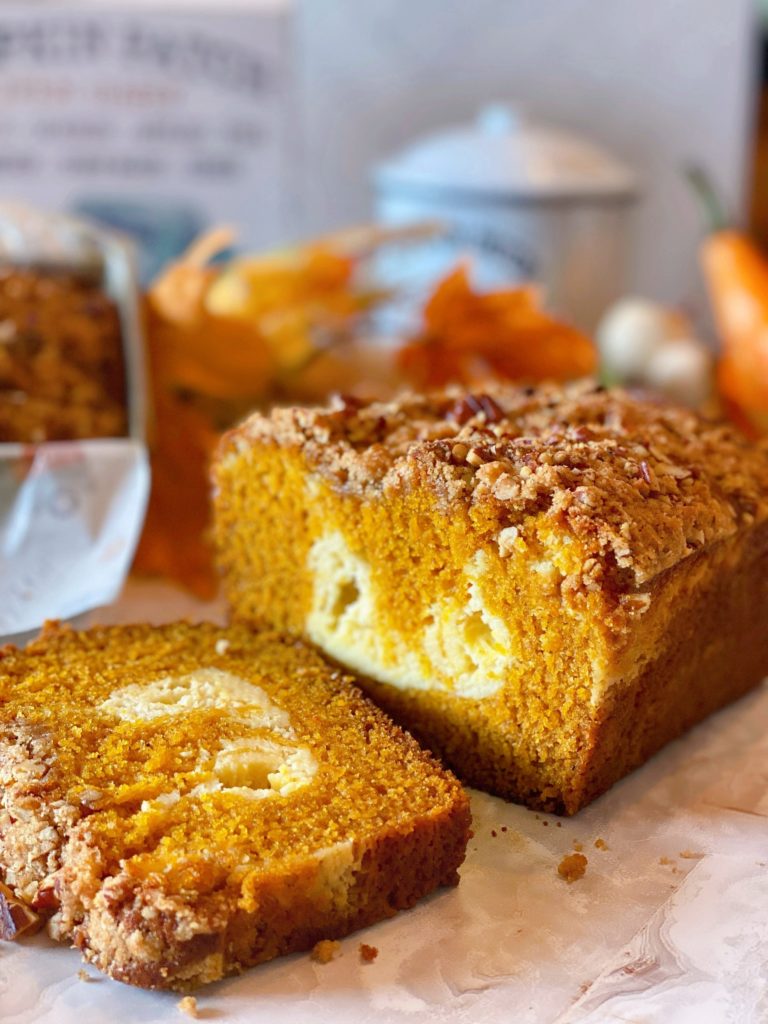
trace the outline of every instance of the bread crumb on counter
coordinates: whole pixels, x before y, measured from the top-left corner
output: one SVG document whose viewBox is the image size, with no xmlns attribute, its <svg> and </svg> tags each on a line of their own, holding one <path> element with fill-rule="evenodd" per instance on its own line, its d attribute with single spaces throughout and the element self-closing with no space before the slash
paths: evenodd
<svg viewBox="0 0 768 1024">
<path fill-rule="evenodd" d="M 558 874 L 569 884 L 583 877 L 586 871 L 588 862 L 587 857 L 582 854 L 577 852 L 565 856 L 558 866 Z"/>
<path fill-rule="evenodd" d="M 177 1003 L 177 1007 L 180 1012 L 192 1018 L 197 1019 L 199 1018 L 197 999 L 193 996 L 185 996 Z"/>
<path fill-rule="evenodd" d="M 91 975 L 84 969 L 80 969 L 77 976 L 80 981 L 87 983 L 96 982 L 98 979 Z"/>
<path fill-rule="evenodd" d="M 605 840 L 601 838 L 597 838 L 594 842 L 594 847 L 604 851 L 609 849 L 608 845 Z"/>
<path fill-rule="evenodd" d="M 365 943 L 361 943 L 359 947 L 360 958 L 363 963 L 371 963 L 377 958 L 379 951 L 377 947 L 369 945 Z"/>
<path fill-rule="evenodd" d="M 316 943 L 311 952 L 311 959 L 321 964 L 326 964 L 330 962 L 339 954 L 341 947 L 341 943 L 336 940 L 321 940 Z"/>
<path fill-rule="evenodd" d="M 573 840 L 573 847 L 574 851 L 579 852 L 583 851 L 583 843 L 577 840 Z"/>
<path fill-rule="evenodd" d="M 685 850 L 679 852 L 680 858 L 685 859 L 701 859 L 706 855 L 702 852 L 698 851 Z"/>
</svg>

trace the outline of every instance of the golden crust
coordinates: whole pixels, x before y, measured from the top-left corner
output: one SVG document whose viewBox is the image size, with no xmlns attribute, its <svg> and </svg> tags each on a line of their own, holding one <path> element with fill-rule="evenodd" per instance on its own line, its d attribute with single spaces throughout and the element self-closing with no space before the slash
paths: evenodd
<svg viewBox="0 0 768 1024">
<path fill-rule="evenodd" d="M 465 851 L 469 821 L 468 802 L 458 783 L 313 651 L 296 640 L 248 630 L 179 623 L 162 627 L 136 626 L 74 631 L 52 626 L 24 651 L 5 647 L 0 657 L 0 878 L 28 903 L 47 915 L 52 936 L 73 941 L 97 967 L 119 980 L 151 988 L 187 988 L 286 952 L 309 948 L 321 938 L 338 937 L 410 905 L 437 886 L 454 882 Z M 118 721 L 104 703 L 118 689 L 202 668 L 229 672 L 259 688 L 290 717 L 293 742 L 309 749 L 317 761 L 316 775 L 296 791 L 255 799 L 234 791 L 200 791 L 189 754 L 207 747 L 211 752 L 237 728 L 219 708 L 199 708 L 157 721 Z"/>
<path fill-rule="evenodd" d="M 549 518 L 557 528 L 578 537 L 585 555 L 580 574 L 570 582 L 573 587 L 606 587 L 622 593 L 642 585 L 692 553 L 735 534 L 740 529 L 768 517 L 768 454 L 723 423 L 707 421 L 689 410 L 655 404 L 619 390 L 608 391 L 585 381 L 574 385 L 531 388 L 496 386 L 474 396 L 452 389 L 426 396 L 405 395 L 390 403 L 363 404 L 343 397 L 324 409 L 287 408 L 253 416 L 224 438 L 219 458 L 249 447 L 255 440 L 301 450 L 307 463 L 344 492 L 367 496 L 429 485 L 444 508 L 459 502 L 478 518 L 495 520 L 502 549 L 505 530 L 517 528 L 532 516 Z"/>
</svg>

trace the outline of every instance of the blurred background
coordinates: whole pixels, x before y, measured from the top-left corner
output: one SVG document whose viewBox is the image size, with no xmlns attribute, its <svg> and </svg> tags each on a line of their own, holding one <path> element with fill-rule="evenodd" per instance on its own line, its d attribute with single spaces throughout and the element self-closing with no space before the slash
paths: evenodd
<svg viewBox="0 0 768 1024">
<path fill-rule="evenodd" d="M 372 177 L 376 165 L 428 135 L 473 122 L 488 104 L 506 104 L 526 117 L 573 133 L 603 148 L 637 175 L 638 198 L 629 239 L 626 288 L 665 302 L 701 304 L 702 290 L 694 259 L 702 221 L 680 171 L 686 160 L 705 165 L 729 209 L 745 214 L 753 178 L 759 58 L 758 12 L 752 0 L 617 0 L 609 4 L 585 0 L 474 0 L 470 3 L 435 0 L 160 0 L 79 2 L 26 0 L 0 3 L 1 193 L 99 216 L 139 235 L 145 246 L 144 272 L 149 274 L 207 224 L 236 221 L 245 245 L 260 248 L 370 218 L 375 207 Z"/>
</svg>

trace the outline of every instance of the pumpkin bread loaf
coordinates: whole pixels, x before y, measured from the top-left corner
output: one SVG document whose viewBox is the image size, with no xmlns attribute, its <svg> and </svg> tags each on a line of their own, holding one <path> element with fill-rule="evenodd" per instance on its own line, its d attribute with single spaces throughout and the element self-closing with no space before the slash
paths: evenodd
<svg viewBox="0 0 768 1024">
<path fill-rule="evenodd" d="M 288 408 L 253 416 L 224 438 L 214 467 L 216 538 L 226 591 L 235 618 L 300 634 L 357 674 L 368 693 L 471 784 L 542 810 L 573 813 L 704 716 L 744 693 L 768 672 L 768 456 L 728 427 L 685 411 L 581 382 L 571 386 L 408 395 L 384 405 L 341 398 L 325 409 Z"/>
<path fill-rule="evenodd" d="M 303 950 L 389 916 L 440 886 L 455 884 L 469 834 L 468 802 L 458 783 L 334 669 L 301 642 L 236 626 L 228 629 L 182 623 L 163 627 L 133 626 L 74 631 L 50 625 L 25 651 L 5 647 L 0 662 L 0 926 L 23 928 L 34 910 L 46 918 L 51 936 L 72 941 L 89 961 L 115 979 L 150 988 L 186 989 L 287 952 Z"/>
</svg>

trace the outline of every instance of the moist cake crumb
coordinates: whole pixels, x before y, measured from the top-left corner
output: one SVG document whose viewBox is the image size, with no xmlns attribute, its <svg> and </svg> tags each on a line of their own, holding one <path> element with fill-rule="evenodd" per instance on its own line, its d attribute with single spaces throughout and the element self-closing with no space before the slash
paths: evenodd
<svg viewBox="0 0 768 1024">
<path fill-rule="evenodd" d="M 587 857 L 580 853 L 574 853 L 565 856 L 558 866 L 558 874 L 569 884 L 583 877 L 586 871 L 588 862 Z"/>
<path fill-rule="evenodd" d="M 311 953 L 311 959 L 321 964 L 326 964 L 330 962 L 340 953 L 341 947 L 341 943 L 336 940 L 320 940 L 313 947 Z"/>
<path fill-rule="evenodd" d="M 594 842 L 595 849 L 596 848 L 604 851 L 609 849 L 608 845 L 605 840 L 601 838 L 597 838 Z"/>
<path fill-rule="evenodd" d="M 362 943 L 359 948 L 360 958 L 363 963 L 371 963 L 377 958 L 379 951 L 377 947 Z"/>
</svg>

